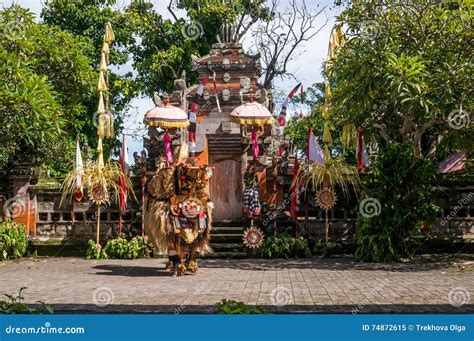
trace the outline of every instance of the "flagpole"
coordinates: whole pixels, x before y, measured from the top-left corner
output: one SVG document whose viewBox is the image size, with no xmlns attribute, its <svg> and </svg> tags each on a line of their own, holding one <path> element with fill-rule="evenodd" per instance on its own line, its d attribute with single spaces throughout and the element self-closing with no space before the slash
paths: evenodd
<svg viewBox="0 0 474 341">
<path fill-rule="evenodd" d="M 147 177 L 143 176 L 141 182 L 141 198 L 142 196 L 141 205 L 141 217 L 142 221 L 141 228 L 141 233 L 142 237 L 144 236 L 145 232 L 144 212 L 145 191 L 145 186 L 146 178 Z"/>
<path fill-rule="evenodd" d="M 325 240 L 326 244 L 328 244 L 329 234 L 329 226 L 328 213 L 328 209 L 325 209 Z"/>
</svg>

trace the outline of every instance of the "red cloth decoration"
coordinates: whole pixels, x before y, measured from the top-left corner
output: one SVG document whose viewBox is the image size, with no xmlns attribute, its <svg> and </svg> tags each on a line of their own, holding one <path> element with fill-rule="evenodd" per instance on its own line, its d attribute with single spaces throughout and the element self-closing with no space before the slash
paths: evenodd
<svg viewBox="0 0 474 341">
<path fill-rule="evenodd" d="M 252 136 L 253 154 L 253 159 L 256 160 L 257 160 L 259 153 L 259 148 L 258 144 L 257 135 L 255 131 L 252 131 Z"/>
<path fill-rule="evenodd" d="M 174 160 L 171 152 L 171 138 L 169 134 L 167 132 L 164 136 L 165 148 L 165 153 L 167 161 L 170 164 L 172 164 Z"/>
</svg>

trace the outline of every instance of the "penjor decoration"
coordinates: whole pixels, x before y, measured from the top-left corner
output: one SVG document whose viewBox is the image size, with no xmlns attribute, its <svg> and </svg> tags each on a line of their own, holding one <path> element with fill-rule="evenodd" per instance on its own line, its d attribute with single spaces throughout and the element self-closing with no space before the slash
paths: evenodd
<svg viewBox="0 0 474 341">
<path fill-rule="evenodd" d="M 62 192 L 61 203 L 68 196 L 76 195 L 76 199 L 82 198 L 82 188 L 84 187 L 90 201 L 97 205 L 96 242 L 96 248 L 100 249 L 100 215 L 101 206 L 109 204 L 111 198 L 119 198 L 120 188 L 127 189 L 134 198 L 131 182 L 128 176 L 120 167 L 116 162 L 107 161 L 104 165 L 103 152 L 103 138 L 114 138 L 113 125 L 113 119 L 110 111 L 109 104 L 107 64 L 110 62 L 109 54 L 110 50 L 110 45 L 115 39 L 111 24 L 107 23 L 105 29 L 99 67 L 99 79 L 97 87 L 98 95 L 98 104 L 97 131 L 98 139 L 97 154 L 97 162 L 89 162 L 84 165 L 80 156 L 79 146 L 77 146 L 76 163 L 76 168 L 68 173 L 62 185 Z"/>
</svg>

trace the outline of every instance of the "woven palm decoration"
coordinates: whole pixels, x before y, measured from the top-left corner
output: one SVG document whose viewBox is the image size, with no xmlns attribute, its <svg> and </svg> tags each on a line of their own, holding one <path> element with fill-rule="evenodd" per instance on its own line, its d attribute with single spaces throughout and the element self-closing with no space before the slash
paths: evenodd
<svg viewBox="0 0 474 341">
<path fill-rule="evenodd" d="M 252 249 L 260 248 L 263 243 L 264 239 L 264 235 L 262 231 L 258 228 L 254 227 L 249 227 L 251 228 L 246 229 L 243 234 L 243 242 L 246 247 Z"/>
<path fill-rule="evenodd" d="M 316 201 L 319 206 L 324 210 L 328 210 L 334 207 L 336 203 L 337 199 L 337 196 L 335 192 L 330 188 L 329 187 L 325 187 L 317 192 L 316 195 Z"/>
</svg>

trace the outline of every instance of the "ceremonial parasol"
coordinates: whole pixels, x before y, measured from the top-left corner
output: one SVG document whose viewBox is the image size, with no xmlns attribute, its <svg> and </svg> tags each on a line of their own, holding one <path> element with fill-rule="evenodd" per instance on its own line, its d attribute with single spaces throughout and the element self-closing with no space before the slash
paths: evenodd
<svg viewBox="0 0 474 341">
<path fill-rule="evenodd" d="M 150 126 L 155 126 L 165 128 L 183 128 L 189 126 L 189 122 L 187 113 L 180 108 L 171 105 L 165 99 L 162 105 L 151 109 L 146 112 L 144 119 L 144 124 Z"/>
<path fill-rule="evenodd" d="M 244 125 L 265 125 L 274 123 L 275 121 L 272 115 L 268 109 L 263 105 L 257 102 L 254 102 L 252 98 L 250 98 L 250 101 L 236 108 L 230 113 L 231 121 L 237 123 Z M 259 149 L 257 135 L 253 129 L 252 134 L 252 139 L 253 159 L 257 160 L 259 153 Z"/>
<path fill-rule="evenodd" d="M 168 96 L 164 96 L 163 103 L 147 111 L 144 118 L 144 124 L 150 126 L 160 127 L 165 129 L 172 128 L 181 128 L 188 127 L 190 124 L 187 113 L 181 109 L 170 104 Z M 171 151 L 171 137 L 167 132 L 164 136 L 165 148 L 165 153 L 168 163 L 173 163 L 173 157 Z"/>
<path fill-rule="evenodd" d="M 268 109 L 263 105 L 257 102 L 255 102 L 251 101 L 240 106 L 236 108 L 230 113 L 231 121 L 241 124 L 246 125 L 262 125 L 271 124 L 275 121 L 272 115 Z"/>
</svg>

